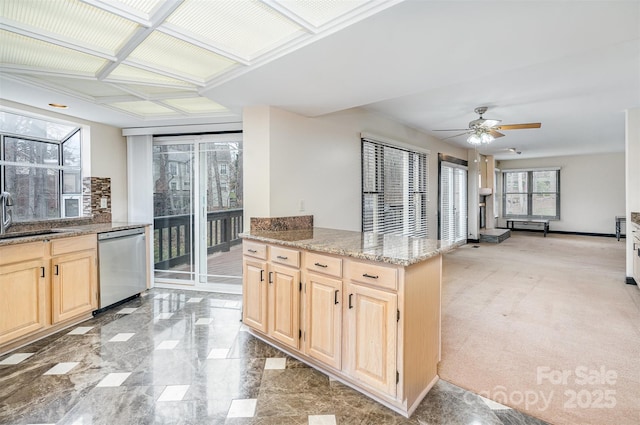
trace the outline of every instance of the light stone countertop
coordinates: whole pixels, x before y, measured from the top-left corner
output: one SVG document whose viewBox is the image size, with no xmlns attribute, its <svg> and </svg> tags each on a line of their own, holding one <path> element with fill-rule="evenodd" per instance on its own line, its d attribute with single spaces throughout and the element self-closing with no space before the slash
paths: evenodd
<svg viewBox="0 0 640 425">
<path fill-rule="evenodd" d="M 636 224 L 639 225 L 640 225 L 640 212 L 631 212 L 631 222 Z"/>
<path fill-rule="evenodd" d="M 307 230 L 266 231 L 260 230 L 242 233 L 240 238 L 308 250 L 398 265 L 407 266 L 426 260 L 454 248 L 454 244 L 444 244 L 437 240 L 426 238 L 350 231 L 315 227 Z"/>
<path fill-rule="evenodd" d="M 144 223 L 112 222 L 107 223 L 61 226 L 48 229 L 29 230 L 12 233 L 10 228 L 8 233 L 0 236 L 0 246 L 13 245 L 31 242 L 54 239 L 100 233 L 118 230 L 123 230 L 143 227 L 149 225 Z"/>
</svg>

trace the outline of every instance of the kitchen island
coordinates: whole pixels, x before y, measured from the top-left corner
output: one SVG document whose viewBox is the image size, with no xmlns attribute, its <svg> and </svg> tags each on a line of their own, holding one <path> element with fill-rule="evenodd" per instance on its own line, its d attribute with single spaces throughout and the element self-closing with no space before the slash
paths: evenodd
<svg viewBox="0 0 640 425">
<path fill-rule="evenodd" d="M 243 322 L 257 337 L 408 417 L 438 379 L 437 366 L 440 359 L 440 307 L 442 252 L 449 249 L 436 240 L 312 227 L 308 229 L 275 231 L 269 230 L 256 230 L 240 235 L 243 239 Z"/>
</svg>

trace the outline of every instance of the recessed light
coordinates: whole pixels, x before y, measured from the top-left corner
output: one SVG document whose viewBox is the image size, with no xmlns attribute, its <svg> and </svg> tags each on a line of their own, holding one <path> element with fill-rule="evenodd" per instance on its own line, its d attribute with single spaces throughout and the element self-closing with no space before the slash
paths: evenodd
<svg viewBox="0 0 640 425">
<path fill-rule="evenodd" d="M 53 103 L 49 103 L 48 105 L 55 108 L 66 109 L 68 108 L 68 106 L 63 104 Z"/>
</svg>

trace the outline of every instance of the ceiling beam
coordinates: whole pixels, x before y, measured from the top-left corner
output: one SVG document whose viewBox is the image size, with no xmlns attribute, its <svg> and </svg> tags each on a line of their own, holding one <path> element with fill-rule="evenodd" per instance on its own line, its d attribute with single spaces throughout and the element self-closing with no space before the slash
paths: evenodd
<svg viewBox="0 0 640 425">
<path fill-rule="evenodd" d="M 97 72 L 97 78 L 101 80 L 105 79 L 115 68 L 127 58 L 129 54 L 135 50 L 144 40 L 152 34 L 155 29 L 163 23 L 165 19 L 169 16 L 182 4 L 184 0 L 166 0 L 163 4 L 158 7 L 154 13 L 148 26 L 139 28 L 116 54 L 116 60 L 107 64 Z"/>
</svg>

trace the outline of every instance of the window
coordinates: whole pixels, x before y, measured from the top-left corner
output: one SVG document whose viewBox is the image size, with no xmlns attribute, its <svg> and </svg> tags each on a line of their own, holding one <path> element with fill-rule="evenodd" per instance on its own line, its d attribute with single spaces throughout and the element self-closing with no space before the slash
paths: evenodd
<svg viewBox="0 0 640 425">
<path fill-rule="evenodd" d="M 428 174 L 427 165 L 427 153 L 414 151 L 369 140 L 362 138 L 362 227 L 364 232 L 370 232 L 416 236 L 427 236 L 427 178 Z"/>
<path fill-rule="evenodd" d="M 19 222 L 66 217 L 73 217 L 81 215 L 82 177 L 81 150 L 81 128 L 67 123 L 59 123 L 0 110 L 0 190 L 9 192 L 13 199 L 12 216 L 15 222 Z"/>
<path fill-rule="evenodd" d="M 223 163 L 222 163 L 220 164 L 219 165 L 220 169 L 219 167 L 220 173 L 222 175 L 226 175 L 227 173 L 227 164 Z"/>
<path fill-rule="evenodd" d="M 515 170 L 503 171 L 503 217 L 560 219 L 560 169 L 538 169 L 536 170 Z"/>
</svg>

